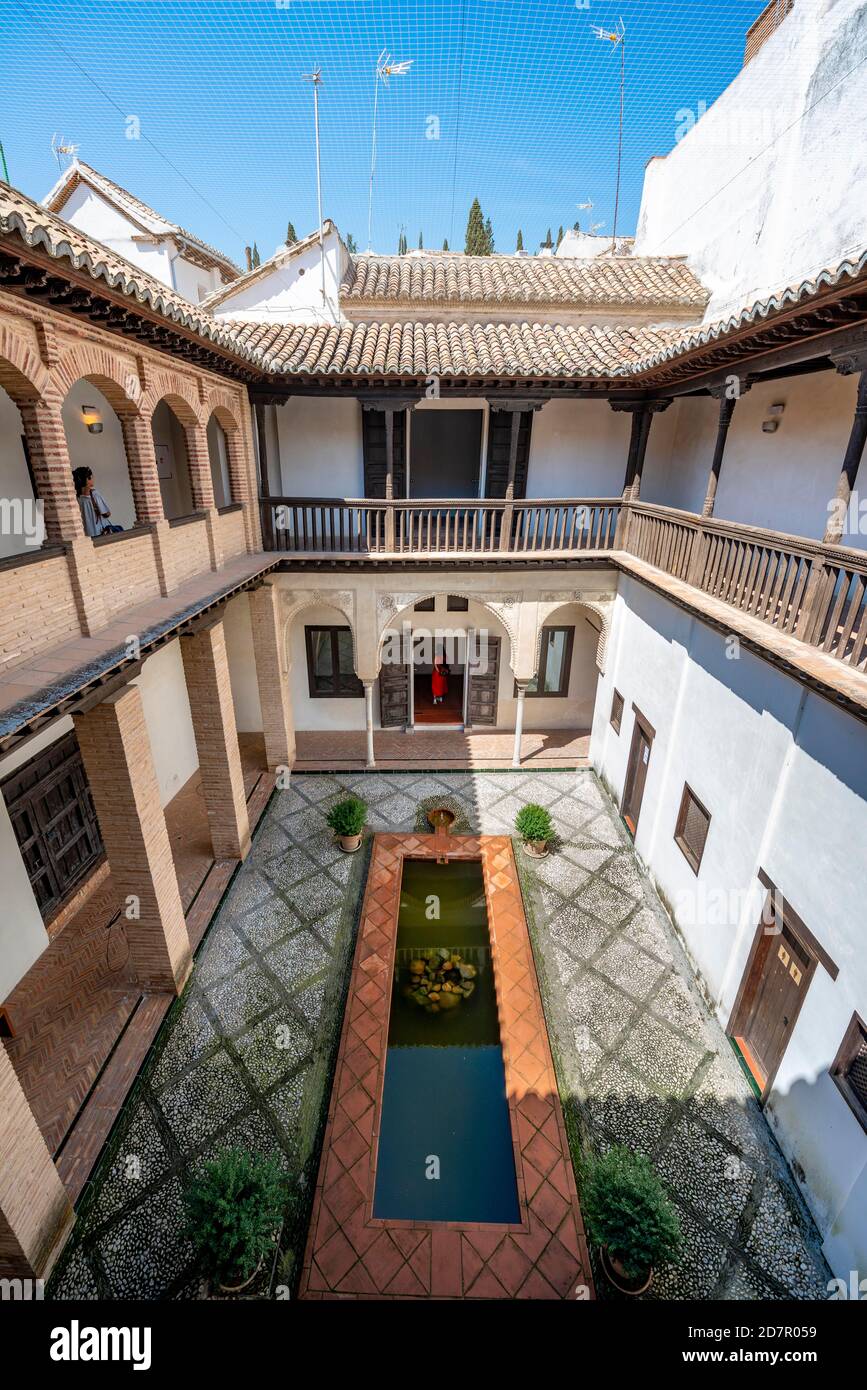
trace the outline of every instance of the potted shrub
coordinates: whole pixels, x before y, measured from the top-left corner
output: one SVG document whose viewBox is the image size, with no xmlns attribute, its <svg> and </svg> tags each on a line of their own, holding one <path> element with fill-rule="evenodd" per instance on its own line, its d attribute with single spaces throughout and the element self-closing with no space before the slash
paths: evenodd
<svg viewBox="0 0 867 1390">
<path fill-rule="evenodd" d="M 516 829 L 523 839 L 525 850 L 533 857 L 544 857 L 548 851 L 548 843 L 553 837 L 553 826 L 549 812 L 542 806 L 531 803 L 521 808 L 516 817 Z"/>
<path fill-rule="evenodd" d="M 237 1292 L 253 1280 L 273 1243 L 282 1219 L 287 1197 L 285 1179 L 275 1160 L 258 1157 L 239 1148 L 221 1151 L 191 1182 L 184 1194 L 187 1217 L 187 1235 L 197 1245 L 205 1272 L 227 1292 Z"/>
<path fill-rule="evenodd" d="M 600 1246 L 602 1267 L 610 1283 L 621 1292 L 635 1296 L 645 1291 L 652 1281 L 654 1269 L 677 1258 L 681 1241 L 679 1219 L 649 1159 L 622 1146 L 614 1146 L 594 1162 L 581 1196 L 582 1209 L 591 1239 Z"/>
<path fill-rule="evenodd" d="M 358 796 L 350 796 L 339 801 L 332 806 L 327 815 L 327 823 L 339 840 L 340 848 L 348 853 L 353 853 L 360 849 L 362 832 L 366 821 L 367 803 Z"/>
</svg>

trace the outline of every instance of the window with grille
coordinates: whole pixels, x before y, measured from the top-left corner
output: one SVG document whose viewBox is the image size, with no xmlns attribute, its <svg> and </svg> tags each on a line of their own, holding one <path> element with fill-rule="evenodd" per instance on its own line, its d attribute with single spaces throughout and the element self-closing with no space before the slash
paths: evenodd
<svg viewBox="0 0 867 1390">
<path fill-rule="evenodd" d="M 862 1127 L 867 1133 L 867 1023 L 855 1012 L 831 1069 L 831 1075 Z"/>
<path fill-rule="evenodd" d="M 624 697 L 615 689 L 613 693 L 610 717 L 610 722 L 616 733 L 620 733 L 624 708 Z"/>
<path fill-rule="evenodd" d="M 319 627 L 307 626 L 305 630 L 309 691 L 311 698 L 337 698 L 363 696 L 363 685 L 354 672 L 352 635 L 349 627 Z"/>
<path fill-rule="evenodd" d="M 447 611 L 468 611 L 468 598 L 458 595 L 449 594 L 447 597 Z"/>
<path fill-rule="evenodd" d="M 428 612 L 435 611 L 435 597 L 429 597 L 415 602 L 414 609 L 415 612 Z"/>
<path fill-rule="evenodd" d="M 689 787 L 685 784 L 678 814 L 674 838 L 694 872 L 698 874 L 707 838 L 711 818 L 710 814 Z"/>
</svg>

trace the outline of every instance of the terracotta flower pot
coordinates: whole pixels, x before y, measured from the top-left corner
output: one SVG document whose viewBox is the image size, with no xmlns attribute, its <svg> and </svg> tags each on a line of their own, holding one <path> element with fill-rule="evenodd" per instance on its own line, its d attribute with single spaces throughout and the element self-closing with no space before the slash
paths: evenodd
<svg viewBox="0 0 867 1390">
<path fill-rule="evenodd" d="M 654 1273 L 653 1268 L 636 1278 L 629 1278 L 621 1262 L 606 1247 L 600 1246 L 600 1257 L 604 1273 L 614 1288 L 625 1295 L 635 1297 L 644 1293 L 651 1285 Z"/>
<path fill-rule="evenodd" d="M 524 848 L 529 857 L 540 858 L 546 857 L 548 853 L 548 842 L 544 840 L 534 840 L 536 841 L 524 840 Z"/>
<path fill-rule="evenodd" d="M 347 853 L 355 853 L 360 849 L 362 841 L 362 837 L 360 833 L 356 835 L 339 836 L 339 845 L 342 850 Z"/>
</svg>

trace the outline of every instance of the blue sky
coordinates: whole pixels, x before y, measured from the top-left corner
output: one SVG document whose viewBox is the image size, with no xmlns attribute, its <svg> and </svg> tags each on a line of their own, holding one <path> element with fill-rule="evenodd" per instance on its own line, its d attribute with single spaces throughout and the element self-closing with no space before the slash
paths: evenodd
<svg viewBox="0 0 867 1390">
<path fill-rule="evenodd" d="M 394 251 L 402 223 L 411 247 L 422 230 L 426 247 L 462 246 L 469 204 L 476 195 L 493 223 L 497 250 L 513 250 L 518 226 L 529 249 L 562 224 L 591 220 L 612 231 L 619 94 L 617 52 L 594 36 L 591 25 L 612 28 L 622 16 L 627 31 L 623 174 L 618 232 L 634 232 L 646 160 L 673 147 L 679 110 L 710 105 L 741 68 L 745 31 L 764 5 L 758 0 L 491 0 L 91 0 L 0 0 L 4 52 L 0 131 L 12 182 L 34 198 L 43 196 L 58 174 L 49 146 L 55 132 L 80 145 L 80 156 L 177 221 L 241 261 L 245 242 L 256 241 L 264 259 L 284 237 L 289 218 L 302 236 L 316 225 L 311 90 L 302 78 L 317 62 L 321 67 L 323 210 L 365 247 L 375 60 L 384 47 L 397 59 L 413 58 L 412 71 L 380 90 L 373 228 L 374 250 Z M 130 116 L 139 119 L 141 137 L 129 140 Z M 592 213 L 576 207 L 590 199 Z"/>
</svg>

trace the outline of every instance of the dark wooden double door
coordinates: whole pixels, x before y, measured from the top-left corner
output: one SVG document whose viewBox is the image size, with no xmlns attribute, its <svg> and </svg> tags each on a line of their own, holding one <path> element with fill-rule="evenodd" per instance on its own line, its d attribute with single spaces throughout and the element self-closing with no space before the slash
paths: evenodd
<svg viewBox="0 0 867 1390">
<path fill-rule="evenodd" d="M 654 732 L 652 728 L 639 712 L 635 710 L 635 720 L 628 764 L 621 806 L 621 814 L 633 838 L 636 833 L 648 772 Z"/>
<path fill-rule="evenodd" d="M 784 1054 L 813 972 L 815 960 L 788 925 L 760 926 L 729 1029 L 760 1090 L 766 1092 Z"/>
<path fill-rule="evenodd" d="M 35 897 L 43 918 L 48 920 L 62 902 L 100 859 L 104 852 L 101 834 L 75 733 L 71 731 L 45 749 L 4 780 L 1 790 Z"/>
<path fill-rule="evenodd" d="M 463 721 L 466 727 L 496 725 L 500 666 L 500 638 L 488 636 L 483 661 L 469 659 L 464 676 L 466 687 L 464 702 L 465 717 Z M 412 666 L 408 663 L 383 665 L 379 675 L 381 728 L 408 728 L 411 722 L 410 682 L 413 677 Z"/>
</svg>

